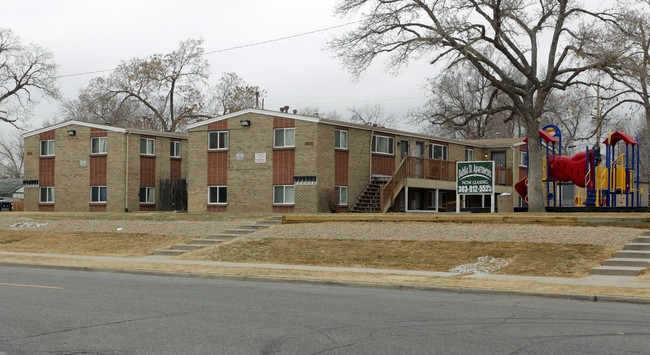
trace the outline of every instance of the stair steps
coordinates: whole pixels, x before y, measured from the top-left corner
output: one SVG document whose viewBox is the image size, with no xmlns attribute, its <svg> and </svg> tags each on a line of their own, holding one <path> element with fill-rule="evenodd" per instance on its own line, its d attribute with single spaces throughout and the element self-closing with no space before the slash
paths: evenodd
<svg viewBox="0 0 650 355">
<path fill-rule="evenodd" d="M 155 250 L 152 255 L 178 256 L 188 251 L 196 250 L 228 240 L 239 237 L 246 234 L 252 233 L 258 230 L 269 228 L 271 226 L 282 224 L 282 216 L 275 216 L 268 220 L 258 221 L 241 227 L 237 229 L 226 230 L 224 233 L 208 235 L 203 238 L 191 240 L 191 244 L 179 244 L 173 245 L 171 249 L 161 250 Z"/>
<path fill-rule="evenodd" d="M 387 178 L 372 178 L 371 180 L 355 203 L 350 209 L 350 212 L 357 213 L 377 213 L 381 212 L 380 202 L 380 191 L 382 186 L 387 182 Z"/>
<path fill-rule="evenodd" d="M 590 273 L 593 275 L 606 275 L 629 276 L 638 276 L 644 270 L 650 266 L 650 231 L 646 231 L 640 236 L 635 238 L 632 243 L 626 244 L 623 250 L 614 252 L 613 257 L 602 262 L 602 265 L 591 269 Z"/>
</svg>

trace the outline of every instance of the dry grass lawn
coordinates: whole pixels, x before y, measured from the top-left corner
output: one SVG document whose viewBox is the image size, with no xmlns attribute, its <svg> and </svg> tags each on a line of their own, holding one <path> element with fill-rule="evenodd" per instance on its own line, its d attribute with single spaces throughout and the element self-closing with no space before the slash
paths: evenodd
<svg viewBox="0 0 650 355">
<path fill-rule="evenodd" d="M 161 249 L 169 249 L 172 245 L 189 242 L 192 237 L 174 237 L 144 234 L 109 233 L 105 232 L 52 232 L 17 230 L 0 230 L 0 251 L 15 252 L 47 253 L 81 255 L 127 257 L 135 257 L 151 255 L 154 250 Z"/>
<path fill-rule="evenodd" d="M 238 239 L 215 246 L 187 253 L 179 258 L 186 259 L 237 262 L 291 264 L 348 267 L 357 267 L 435 271 L 447 271 L 454 266 L 474 262 L 478 257 L 486 255 L 512 260 L 509 265 L 495 272 L 500 274 L 563 277 L 582 277 L 588 275 L 590 269 L 600 264 L 600 260 L 607 259 L 617 248 L 584 244 L 534 243 L 520 242 L 476 242 L 440 241 L 355 240 L 302 239 Z"/>
</svg>

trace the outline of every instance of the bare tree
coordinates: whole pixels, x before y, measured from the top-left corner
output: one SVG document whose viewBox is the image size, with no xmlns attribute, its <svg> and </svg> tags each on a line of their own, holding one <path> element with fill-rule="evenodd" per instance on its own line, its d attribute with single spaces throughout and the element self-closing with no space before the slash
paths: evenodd
<svg viewBox="0 0 650 355">
<path fill-rule="evenodd" d="M 396 119 L 392 114 L 386 113 L 384 106 L 378 103 L 372 104 L 367 103 L 361 106 L 354 106 L 346 108 L 351 112 L 350 120 L 351 122 L 365 125 L 375 125 L 381 127 L 389 127 L 395 124 Z"/>
<path fill-rule="evenodd" d="M 217 85 L 211 89 L 213 96 L 211 100 L 214 106 L 211 110 L 215 115 L 225 114 L 248 108 L 253 108 L 259 105 L 259 100 L 263 99 L 266 95 L 266 90 L 260 90 L 258 86 L 249 85 L 243 79 L 233 72 L 224 72 Z"/>
<path fill-rule="evenodd" d="M 138 118 L 143 116 L 148 113 L 146 109 L 136 101 L 128 100 L 124 101 L 116 96 L 106 95 L 106 93 L 93 91 L 91 88 L 95 85 L 90 84 L 89 87 L 82 89 L 79 93 L 78 97 L 70 100 L 62 100 L 61 105 L 61 113 L 64 119 L 91 122 L 104 123 L 127 127 L 134 126 Z"/>
<path fill-rule="evenodd" d="M 20 131 L 16 131 L 12 134 L 7 133 L 0 137 L 0 178 L 19 179 L 23 176 L 24 152 L 24 142 L 18 133 Z"/>
<path fill-rule="evenodd" d="M 431 132 L 460 139 L 480 139 L 513 136 L 516 121 L 512 111 L 505 109 L 508 98 L 496 88 L 482 75 L 466 62 L 459 62 L 447 69 L 434 78 L 427 81 L 429 97 L 423 109 L 410 113 L 411 120 L 415 123 L 431 123 L 434 127 Z"/>
<path fill-rule="evenodd" d="M 39 92 L 48 97 L 58 97 L 59 93 L 55 84 L 57 73 L 57 66 L 53 61 L 53 53 L 35 44 L 23 45 L 19 39 L 10 29 L 0 28 L 0 121 L 15 124 L 25 113 L 29 111 L 36 100 L 32 92 Z"/>
<path fill-rule="evenodd" d="M 469 63 L 497 89 L 509 98 L 504 107 L 520 118 L 525 127 L 530 147 L 529 181 L 542 181 L 542 154 L 537 134 L 546 102 L 552 90 L 564 90 L 575 82 L 581 73 L 611 65 L 619 54 L 612 46 L 594 55 L 586 52 L 586 45 L 603 39 L 597 37 L 593 27 L 608 16 L 604 13 L 594 13 L 570 0 L 439 0 L 435 1 L 415 0 L 341 0 L 335 10 L 340 15 L 361 13 L 361 23 L 358 28 L 330 41 L 330 47 L 336 49 L 339 57 L 354 75 L 358 75 L 382 54 L 389 54 L 388 66 L 398 69 L 414 57 L 431 56 L 430 63 L 435 64 L 461 60 Z M 529 187 L 529 211 L 544 212 L 544 195 L 541 183 L 531 183 Z M 545 45 L 539 45 L 544 39 Z"/>
<path fill-rule="evenodd" d="M 342 120 L 341 116 L 336 110 L 330 111 L 326 111 L 318 107 L 313 106 L 309 106 L 298 110 L 298 114 L 306 116 L 324 118 L 334 120 Z"/>
<path fill-rule="evenodd" d="M 184 122 L 211 116 L 203 113 L 204 99 L 200 89 L 209 76 L 209 63 L 203 56 L 205 50 L 201 47 L 203 40 L 188 39 L 182 42 L 177 50 L 167 54 L 155 54 L 144 59 L 135 58 L 121 63 L 107 78 L 101 77 L 94 79 L 89 85 L 88 89 L 91 96 L 118 105 L 117 111 L 122 110 L 124 105 L 131 105 L 135 103 L 144 108 L 155 124 L 156 129 L 175 131 Z"/>
</svg>

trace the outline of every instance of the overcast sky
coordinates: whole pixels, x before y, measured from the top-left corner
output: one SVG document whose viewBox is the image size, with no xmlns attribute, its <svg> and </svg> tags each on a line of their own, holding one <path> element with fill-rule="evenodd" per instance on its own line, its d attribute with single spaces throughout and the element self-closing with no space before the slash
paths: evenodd
<svg viewBox="0 0 650 355">
<path fill-rule="evenodd" d="M 101 1 L 61 0 L 53 1 L 6 0 L 0 13 L 0 26 L 11 29 L 25 43 L 33 42 L 53 51 L 60 75 L 65 75 L 113 69 L 123 60 L 137 57 L 142 58 L 155 53 L 168 53 L 178 48 L 179 42 L 191 38 L 203 38 L 206 52 L 216 51 L 324 29 L 352 22 L 356 18 L 339 18 L 333 14 L 335 0 L 243 0 L 125 1 L 121 0 Z M 381 102 L 387 111 L 402 115 L 423 105 L 425 78 L 433 76 L 433 70 L 424 60 L 414 61 L 397 75 L 387 72 L 382 62 L 378 60 L 356 83 L 326 47 L 326 41 L 335 35 L 352 29 L 354 25 L 347 26 L 274 42 L 205 55 L 211 65 L 211 84 L 216 83 L 222 72 L 235 72 L 250 84 L 258 85 L 269 93 L 265 103 L 265 109 L 276 110 L 285 105 L 298 109 L 309 106 L 317 106 L 323 111 L 337 110 L 344 118 L 348 116 L 347 106 Z M 65 97 L 73 99 L 89 80 L 107 72 L 59 78 L 58 83 Z M 55 103 L 41 103 L 35 111 L 35 123 L 54 117 L 60 112 Z M 404 123 L 402 129 L 417 130 Z"/>
</svg>

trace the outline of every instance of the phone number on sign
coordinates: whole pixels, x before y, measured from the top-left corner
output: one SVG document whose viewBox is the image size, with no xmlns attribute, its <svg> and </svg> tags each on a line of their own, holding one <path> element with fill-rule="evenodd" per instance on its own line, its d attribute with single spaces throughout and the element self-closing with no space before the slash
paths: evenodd
<svg viewBox="0 0 650 355">
<path fill-rule="evenodd" d="M 492 187 L 488 185 L 482 185 L 478 186 L 459 186 L 458 189 L 458 193 L 491 193 L 492 191 Z"/>
</svg>

